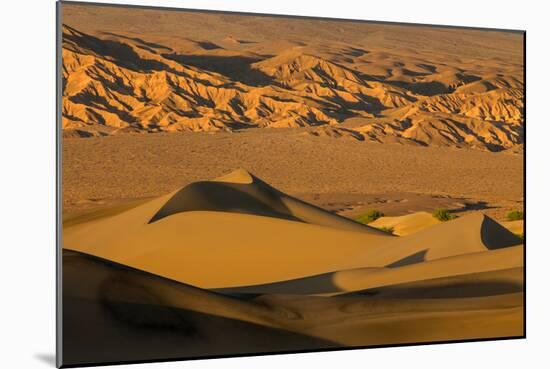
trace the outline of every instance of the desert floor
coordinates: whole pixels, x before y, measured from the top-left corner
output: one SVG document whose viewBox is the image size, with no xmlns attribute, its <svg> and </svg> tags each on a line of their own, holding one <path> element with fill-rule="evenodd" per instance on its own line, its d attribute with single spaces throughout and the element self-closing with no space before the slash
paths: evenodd
<svg viewBox="0 0 550 369">
<path fill-rule="evenodd" d="M 63 141 L 63 207 L 67 216 L 90 209 L 131 201 L 155 197 L 192 182 L 214 178 L 240 167 L 245 168 L 282 191 L 335 212 L 352 218 L 371 208 L 379 209 L 389 216 L 419 211 L 432 211 L 437 208 L 455 209 L 458 214 L 481 210 L 497 220 L 504 220 L 508 210 L 523 208 L 523 155 L 459 149 L 370 143 L 360 141 L 310 136 L 302 129 L 279 129 L 265 130 L 252 129 L 233 133 L 183 133 L 117 136 L 81 139 L 66 137 Z"/>
</svg>

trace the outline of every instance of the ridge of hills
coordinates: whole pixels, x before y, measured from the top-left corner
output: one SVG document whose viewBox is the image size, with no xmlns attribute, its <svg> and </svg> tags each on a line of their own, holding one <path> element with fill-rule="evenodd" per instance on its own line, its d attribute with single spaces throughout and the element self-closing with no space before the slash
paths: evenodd
<svg viewBox="0 0 550 369">
<path fill-rule="evenodd" d="M 385 66 L 387 56 L 380 52 L 368 63 L 364 60 L 366 52 L 349 54 L 347 63 L 326 53 L 317 53 L 309 47 L 292 44 L 275 55 L 244 50 L 239 42 L 224 43 L 225 47 L 212 42 L 178 39 L 178 50 L 139 38 L 110 33 L 99 36 L 84 33 L 68 25 L 63 25 L 63 82 L 62 123 L 66 137 L 84 137 L 113 134 L 188 131 L 236 131 L 247 128 L 320 126 L 316 135 L 325 136 L 326 129 L 349 130 L 358 140 L 378 142 L 396 142 L 404 144 L 467 147 L 492 151 L 515 149 L 523 144 L 523 81 L 512 73 L 504 74 L 497 69 L 475 75 L 461 67 L 420 63 L 412 59 L 385 69 L 385 75 L 353 69 L 365 64 Z M 238 44 L 238 50 L 228 48 Z"/>
</svg>

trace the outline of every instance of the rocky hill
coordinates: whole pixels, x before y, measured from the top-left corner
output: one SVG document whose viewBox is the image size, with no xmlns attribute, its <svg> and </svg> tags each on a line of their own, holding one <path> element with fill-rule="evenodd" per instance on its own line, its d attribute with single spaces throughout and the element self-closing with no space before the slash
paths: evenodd
<svg viewBox="0 0 550 369">
<path fill-rule="evenodd" d="M 524 85 L 520 67 L 506 69 L 502 60 L 490 60 L 481 66 L 467 60 L 445 62 L 428 55 L 401 55 L 396 51 L 345 46 L 340 43 L 329 43 L 321 47 L 300 43 L 287 43 L 271 49 L 271 54 L 261 53 L 258 46 L 246 47 L 259 42 L 245 41 L 228 36 L 218 40 L 198 40 L 182 38 L 163 44 L 130 34 L 103 33 L 91 35 L 65 24 L 63 30 L 63 78 L 62 123 L 65 137 L 83 137 L 129 133 L 145 133 L 187 131 L 234 131 L 249 128 L 286 128 L 320 126 L 303 133 L 335 138 L 346 137 L 362 141 L 395 142 L 404 144 L 466 147 L 492 151 L 516 150 L 523 144 L 524 120 Z"/>
</svg>

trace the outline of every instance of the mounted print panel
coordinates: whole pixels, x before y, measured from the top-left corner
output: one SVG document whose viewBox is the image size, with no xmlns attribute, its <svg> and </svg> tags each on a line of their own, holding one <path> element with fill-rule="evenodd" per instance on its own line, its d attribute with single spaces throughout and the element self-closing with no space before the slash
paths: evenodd
<svg viewBox="0 0 550 369">
<path fill-rule="evenodd" d="M 524 32 L 405 24 L 62 2 L 58 4 L 59 104 L 59 318 L 58 365 L 72 366 L 155 361 L 524 337 L 524 151 L 525 131 Z"/>
</svg>

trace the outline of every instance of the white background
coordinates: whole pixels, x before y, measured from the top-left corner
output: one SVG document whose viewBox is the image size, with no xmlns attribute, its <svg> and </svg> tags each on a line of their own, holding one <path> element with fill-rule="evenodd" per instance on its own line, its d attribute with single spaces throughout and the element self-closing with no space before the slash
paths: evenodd
<svg viewBox="0 0 550 369">
<path fill-rule="evenodd" d="M 367 1 L 276 0 L 190 1 L 179 0 L 113 1 L 118 3 L 317 16 L 517 29 L 527 29 L 527 139 L 528 143 L 527 228 L 527 288 L 527 340 L 440 345 L 240 358 L 134 365 L 133 368 L 237 368 L 241 369 L 310 367 L 327 368 L 395 368 L 403 365 L 407 368 L 495 368 L 547 367 L 548 334 L 549 294 L 548 286 L 549 252 L 547 210 L 549 205 L 547 196 L 550 126 L 548 118 L 550 81 L 548 77 L 549 13 L 544 1 L 518 1 L 456 0 L 452 2 L 415 0 Z M 13 1 L 2 3 L 0 27 L 0 164 L 0 368 L 53 367 L 55 347 L 55 233 L 55 88 L 55 4 L 53 0 Z"/>
</svg>

